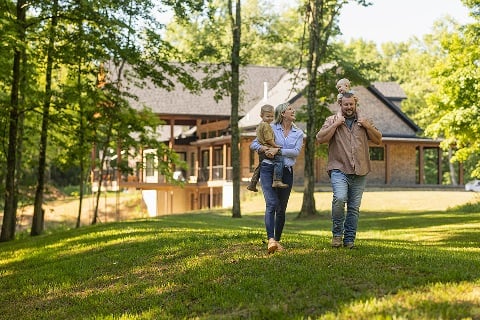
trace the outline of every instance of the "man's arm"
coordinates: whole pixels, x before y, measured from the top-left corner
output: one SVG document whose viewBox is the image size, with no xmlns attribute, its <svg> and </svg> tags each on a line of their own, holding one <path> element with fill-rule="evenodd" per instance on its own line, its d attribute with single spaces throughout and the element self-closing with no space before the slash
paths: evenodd
<svg viewBox="0 0 480 320">
<path fill-rule="evenodd" d="M 358 122 L 362 127 L 364 127 L 367 133 L 368 138 L 375 144 L 380 145 L 382 141 L 382 135 L 381 133 L 369 120 L 365 119 L 359 119 Z"/>
<path fill-rule="evenodd" d="M 336 115 L 335 117 L 327 119 L 326 121 L 316 136 L 317 141 L 321 143 L 328 143 L 335 133 L 337 127 L 343 124 L 344 124 L 345 118 L 341 115 Z"/>
</svg>

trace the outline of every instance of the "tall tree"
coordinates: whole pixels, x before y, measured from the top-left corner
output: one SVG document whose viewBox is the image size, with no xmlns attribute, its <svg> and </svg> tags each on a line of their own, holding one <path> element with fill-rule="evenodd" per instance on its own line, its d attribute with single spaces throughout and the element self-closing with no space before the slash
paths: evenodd
<svg viewBox="0 0 480 320">
<path fill-rule="evenodd" d="M 7 158 L 5 196 L 5 202 L 2 229 L 0 237 L 0 241 L 6 241 L 13 240 L 15 236 L 16 220 L 16 207 L 17 209 L 15 190 L 17 190 L 16 183 L 17 153 L 16 153 L 19 116 L 19 92 L 21 73 L 22 47 L 25 43 L 26 1 L 18 0 L 16 6 L 16 24 L 15 28 L 16 32 L 15 38 L 17 43 L 14 46 L 13 65 L 9 121 L 9 136 Z"/>
<path fill-rule="evenodd" d="M 228 0 L 229 15 L 231 23 L 232 39 L 231 62 L 231 107 L 231 119 L 232 151 L 231 155 L 232 159 L 233 197 L 232 217 L 237 218 L 241 218 L 240 197 L 240 153 L 239 148 L 240 134 L 238 124 L 238 117 L 240 89 L 240 77 L 239 73 L 240 65 L 241 29 L 241 0 L 235 0 L 235 7 L 233 7 L 232 0 Z"/>
<path fill-rule="evenodd" d="M 45 95 L 43 103 L 41 133 L 39 153 L 37 184 L 32 222 L 31 234 L 32 236 L 39 235 L 43 232 L 44 224 L 44 213 L 43 204 L 45 180 L 46 157 L 49 122 L 52 93 L 52 78 L 54 54 L 55 47 L 58 9 L 58 0 L 54 0 L 52 6 L 52 13 L 49 31 L 47 53 L 47 61 L 45 77 Z"/>
<path fill-rule="evenodd" d="M 58 5 L 61 15 L 52 15 L 52 3 L 18 1 L 15 6 L 10 0 L 2 4 L 1 24 L 8 46 L 2 46 L 1 65 L 13 64 L 13 72 L 0 75 L 0 84 L 4 89 L 7 81 L 11 83 L 10 100 L 7 104 L 3 92 L 0 96 L 7 106 L 8 113 L 2 108 L 2 120 L 8 127 L 8 151 L 0 156 L 5 158 L 1 176 L 5 179 L 5 206 L 1 239 L 7 241 L 14 238 L 18 189 L 16 168 L 26 169 L 19 161 L 22 148 L 18 148 L 22 140 L 18 133 L 22 130 L 19 124 L 25 115 L 28 132 L 25 145 L 41 145 L 38 160 L 24 159 L 31 166 L 37 166 L 38 171 L 29 175 L 38 177 L 35 208 L 36 212 L 41 212 L 42 193 L 47 183 L 47 169 L 52 159 L 66 167 L 75 165 L 78 158 L 85 157 L 85 146 L 94 142 L 94 116 L 93 107 L 97 106 L 102 97 L 97 90 L 87 89 L 95 87 L 96 73 L 99 61 L 123 61 L 130 66 L 128 73 L 129 83 L 124 82 L 117 96 L 125 113 L 132 113 L 135 97 L 129 94 L 128 85 L 142 86 L 147 78 L 157 87 L 172 88 L 172 78 L 178 78 L 187 89 L 196 90 L 198 84 L 176 54 L 174 48 L 162 39 L 162 26 L 152 11 L 170 7 L 175 14 L 181 16 L 203 8 L 204 0 L 170 1 L 133 0 L 106 1 L 57 1 L 53 5 Z M 112 136 L 116 139 L 124 138 L 130 145 L 122 145 L 126 149 L 134 144 L 137 148 L 140 142 L 130 140 L 128 129 L 145 124 L 149 129 L 139 130 L 144 136 L 159 124 L 150 122 L 151 114 L 147 116 L 138 106 L 138 117 L 129 116 L 136 124 L 123 120 L 124 128 L 115 127 Z M 22 77 L 36 81 L 37 91 L 42 86 L 47 89 L 42 98 L 32 98 L 28 95 L 30 101 L 43 101 L 43 106 L 31 105 L 29 114 L 20 110 L 19 88 Z M 48 45 L 41 47 L 44 43 L 48 44 L 48 21 L 53 21 L 52 16 L 59 19 L 55 42 L 62 44 L 62 49 L 53 56 L 48 56 Z M 159 167 L 161 174 L 172 175 L 171 169 L 178 158 L 166 148 L 158 147 L 161 156 L 169 165 Z M 35 214 L 32 234 L 41 233 L 43 221 L 42 214 Z M 37 72 L 22 70 L 21 60 L 32 59 L 29 66 L 36 66 Z M 46 113 L 43 131 L 38 131 L 38 115 Z M 47 107 L 53 87 L 55 91 L 55 108 Z M 142 138 L 141 142 L 155 146 L 154 138 Z M 83 133 L 82 146 L 71 148 Z M 27 8 L 31 9 L 28 18 L 28 33 L 26 28 Z M 47 143 L 56 144 L 57 148 L 47 148 Z M 38 72 L 44 72 L 44 78 L 35 77 Z M 10 57 L 3 55 L 10 47 Z M 23 49 L 28 46 L 36 49 L 29 51 Z M 75 74 L 77 83 L 72 85 Z M 22 59 L 22 52 L 28 54 Z M 82 153 L 80 157 L 73 153 Z M 52 73 L 55 67 L 58 72 Z M 84 110 L 80 106 L 88 106 Z"/>
<path fill-rule="evenodd" d="M 333 31 L 333 24 L 341 6 L 337 6 L 337 1 L 309 0 L 305 6 L 306 12 L 306 20 L 308 27 L 308 55 L 306 63 L 307 81 L 308 82 L 306 90 L 307 100 L 306 112 L 307 112 L 307 132 L 305 148 L 304 181 L 304 190 L 302 207 L 298 217 L 308 217 L 316 214 L 316 209 L 314 196 L 315 180 L 314 168 L 315 146 L 315 134 L 316 129 L 315 122 L 315 110 L 317 103 L 318 82 L 317 77 L 321 63 L 325 61 L 325 56 L 327 49 L 328 40 Z"/>
<path fill-rule="evenodd" d="M 314 166 L 315 150 L 315 134 L 318 128 L 318 121 L 316 109 L 324 109 L 323 115 L 326 111 L 325 98 L 329 96 L 330 91 L 325 86 L 327 77 L 326 75 L 333 67 L 338 65 L 338 62 L 332 63 L 329 59 L 333 60 L 334 56 L 331 52 L 332 50 L 329 46 L 329 42 L 331 38 L 338 33 L 338 17 L 342 7 L 348 1 L 328 0 L 307 0 L 305 7 L 305 17 L 308 28 L 308 52 L 306 64 L 307 82 L 306 94 L 307 96 L 307 104 L 306 108 L 307 120 L 305 151 L 304 184 L 304 190 L 302 207 L 298 217 L 306 217 L 316 215 L 316 211 L 314 194 L 315 182 Z M 319 73 L 323 74 L 322 79 L 324 83 L 323 87 L 319 82 Z M 356 1 L 362 5 L 368 5 L 362 0 Z"/>
<path fill-rule="evenodd" d="M 478 102 L 480 98 L 480 91 L 478 87 L 480 80 L 480 49 L 478 45 L 480 38 L 480 16 L 478 12 L 480 1 L 465 1 L 470 5 L 477 20 L 472 24 L 465 27 L 442 35 L 441 43 L 443 59 L 438 60 L 431 73 L 436 90 L 428 95 L 426 99 L 428 108 L 423 110 L 422 116 L 430 121 L 425 133 L 444 138 L 441 144 L 447 151 L 453 145 L 456 150 L 452 157 L 452 161 L 464 162 L 474 159 L 476 162 L 470 175 L 476 178 L 480 178 L 480 162 L 477 157 L 480 152 L 480 127 L 478 123 L 480 116 L 480 108 Z"/>
</svg>

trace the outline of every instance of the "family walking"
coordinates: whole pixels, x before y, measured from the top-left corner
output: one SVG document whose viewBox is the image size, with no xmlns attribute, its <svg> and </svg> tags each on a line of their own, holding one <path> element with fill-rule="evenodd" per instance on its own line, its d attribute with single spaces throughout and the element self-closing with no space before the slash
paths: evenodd
<svg viewBox="0 0 480 320">
<path fill-rule="evenodd" d="M 355 242 L 359 217 L 359 210 L 366 183 L 366 175 L 370 172 L 369 141 L 378 145 L 382 143 L 382 134 L 374 125 L 371 120 L 364 117 L 358 107 L 358 98 L 350 88 L 350 81 L 346 79 L 340 79 L 336 86 L 338 90 L 337 102 L 339 109 L 335 115 L 329 116 L 316 136 L 318 143 L 328 143 L 328 154 L 327 169 L 333 193 L 331 216 L 332 224 L 332 247 L 336 248 L 343 247 L 351 249 L 355 248 Z M 270 143 L 261 143 L 257 137 L 251 144 L 251 149 L 257 151 L 260 157 L 259 176 L 266 204 L 265 215 L 265 226 L 268 240 L 267 249 L 268 253 L 285 250 L 280 242 L 285 222 L 285 213 L 293 181 L 293 172 L 292 168 L 302 148 L 304 133 L 294 124 L 295 116 L 295 109 L 287 103 L 278 105 L 275 111 L 275 121 L 271 126 L 274 133 L 274 142 L 276 146 Z M 282 181 L 287 187 L 279 185 L 275 186 L 274 179 L 279 177 L 274 168 L 278 165 L 279 160 L 283 162 Z M 277 158 L 276 165 L 273 159 L 281 154 L 281 158 Z M 249 190 L 256 191 L 251 184 Z M 255 176 L 254 184 L 259 180 Z"/>
</svg>

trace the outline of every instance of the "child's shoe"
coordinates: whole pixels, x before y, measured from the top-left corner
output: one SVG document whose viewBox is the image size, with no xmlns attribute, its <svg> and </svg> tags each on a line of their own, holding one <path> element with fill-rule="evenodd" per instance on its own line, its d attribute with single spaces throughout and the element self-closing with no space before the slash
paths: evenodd
<svg viewBox="0 0 480 320">
<path fill-rule="evenodd" d="M 289 186 L 288 184 L 284 184 L 281 180 L 274 180 L 272 186 L 274 188 L 288 188 Z"/>
<path fill-rule="evenodd" d="M 251 184 L 250 183 L 247 187 L 247 190 L 255 192 L 258 192 L 258 190 L 255 185 Z"/>
</svg>

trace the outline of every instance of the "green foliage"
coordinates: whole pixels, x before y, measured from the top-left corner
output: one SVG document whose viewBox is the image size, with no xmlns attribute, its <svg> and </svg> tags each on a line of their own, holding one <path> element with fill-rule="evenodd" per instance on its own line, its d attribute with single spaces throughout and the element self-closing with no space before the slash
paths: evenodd
<svg viewBox="0 0 480 320">
<path fill-rule="evenodd" d="M 301 44 L 304 22 L 299 10 L 293 7 L 283 8 L 278 12 L 273 11 L 270 2 L 265 0 L 248 0 L 242 3 L 242 39 L 240 56 L 243 64 L 250 64 L 266 66 L 278 66 L 291 67 L 296 66 L 300 62 Z M 230 31 L 230 22 L 227 15 L 227 1 L 212 1 L 211 5 L 202 12 L 170 22 L 167 26 L 165 38 L 177 48 L 187 60 L 197 60 L 209 63 L 227 63 L 230 58 L 230 45 L 232 41 L 232 36 Z"/>
<path fill-rule="evenodd" d="M 478 36 L 465 32 L 457 31 L 453 33 L 444 33 L 441 39 L 441 46 L 444 58 L 437 62 L 431 73 L 437 90 L 427 96 L 427 102 L 428 108 L 423 110 L 423 117 L 430 119 L 430 124 L 426 129 L 426 133 L 438 137 L 444 138 L 442 145 L 445 149 L 455 145 L 456 151 L 451 161 L 464 162 L 472 156 L 480 154 L 480 125 L 478 121 L 480 117 L 480 107 L 478 103 L 480 99 L 480 75 L 478 66 L 480 59 L 480 50 L 478 46 Z M 477 163 L 472 173 L 472 177 L 480 177 L 480 163 Z"/>
<path fill-rule="evenodd" d="M 122 148 L 140 147 L 140 143 L 147 143 L 154 148 L 158 144 L 153 136 L 135 141 L 128 136 L 133 130 L 142 135 L 155 131 L 159 123 L 154 114 L 131 108 L 136 98 L 129 93 L 129 86 L 143 86 L 147 80 L 157 87 L 171 89 L 175 78 L 188 89 L 198 92 L 199 84 L 182 63 L 174 47 L 164 40 L 162 34 L 163 25 L 157 20 L 157 14 L 170 8 L 181 17 L 201 9 L 205 2 L 196 0 L 155 2 L 148 0 L 138 1 L 58 1 L 58 9 L 55 2 L 33 2 L 23 7 L 27 10 L 26 32 L 25 39 L 18 39 L 15 2 L 6 0 L 0 11 L 0 30 L 2 34 L 2 44 L 0 48 L 0 66 L 3 71 L 0 75 L 0 124 L 3 129 L 0 138 L 3 146 L 0 150 L 0 193 L 4 194 L 6 151 L 9 143 L 8 132 L 13 53 L 15 48 L 25 48 L 25 54 L 22 58 L 19 109 L 20 114 L 18 144 L 16 148 L 20 160 L 18 182 L 21 202 L 29 202 L 38 171 L 38 146 L 46 84 L 45 76 L 47 49 L 51 22 L 54 17 L 58 22 L 52 34 L 55 40 L 53 60 L 54 64 L 47 155 L 47 165 L 65 171 L 80 167 L 81 162 L 87 170 L 91 165 L 90 154 L 92 146 L 115 148 L 115 144 L 122 140 Z M 98 86 L 98 74 L 101 68 L 101 63 L 106 61 L 123 70 L 107 80 L 119 86 L 112 86 L 108 94 Z M 159 158 L 168 157 L 170 163 L 182 164 L 170 150 L 161 145 Z M 171 167 L 161 171 L 171 176 Z M 105 108 L 105 104 L 114 104 L 115 108 Z M 81 177 L 76 177 L 71 183 L 77 183 Z M 131 65 L 126 71 L 124 65 Z"/>
<path fill-rule="evenodd" d="M 117 223 L 108 223 L 0 244 L 0 260 L 2 281 L 0 285 L 0 310 L 3 319 L 173 319 L 242 319 L 454 319 L 479 317 L 478 249 L 480 213 L 478 209 L 467 212 L 460 208 L 448 211 L 422 212 L 391 212 L 363 211 L 356 250 L 330 248 L 330 222 L 325 211 L 319 217 L 308 220 L 294 220 L 295 213 L 289 213 L 283 239 L 286 252 L 267 255 L 264 239 L 263 217 L 261 213 L 244 214 L 242 219 L 231 219 L 228 211 L 201 212 Z"/>
</svg>

